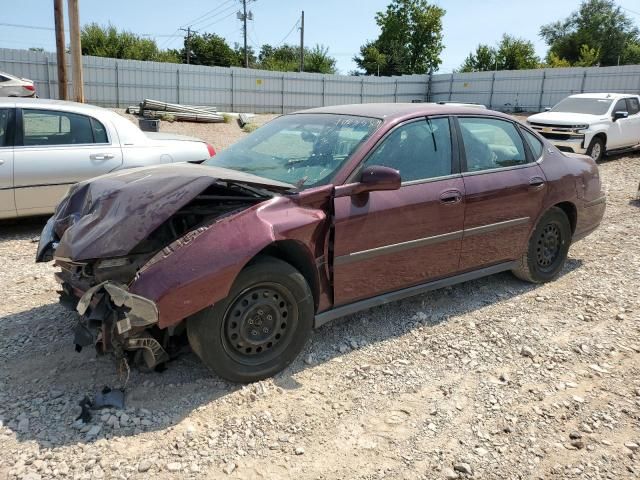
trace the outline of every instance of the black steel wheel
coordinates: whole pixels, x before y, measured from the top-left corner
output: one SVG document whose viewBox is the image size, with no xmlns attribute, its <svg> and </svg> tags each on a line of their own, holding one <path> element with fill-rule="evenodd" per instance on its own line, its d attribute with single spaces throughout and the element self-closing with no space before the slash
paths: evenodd
<svg viewBox="0 0 640 480">
<path fill-rule="evenodd" d="M 225 379 L 242 383 L 260 380 L 271 376 L 285 368 L 298 354 L 308 339 L 312 327 L 314 312 L 313 296 L 305 279 L 294 267 L 284 261 L 269 257 L 263 257 L 249 265 L 239 274 L 227 298 L 191 317 L 187 322 L 187 333 L 192 349 L 210 369 Z"/>
<path fill-rule="evenodd" d="M 513 273 L 520 278 L 535 283 L 542 283 L 550 281 L 557 277 L 565 264 L 571 242 L 572 233 L 570 224 L 566 214 L 561 208 L 553 207 L 542 216 L 530 237 L 527 250 L 521 258 Z"/>
</svg>

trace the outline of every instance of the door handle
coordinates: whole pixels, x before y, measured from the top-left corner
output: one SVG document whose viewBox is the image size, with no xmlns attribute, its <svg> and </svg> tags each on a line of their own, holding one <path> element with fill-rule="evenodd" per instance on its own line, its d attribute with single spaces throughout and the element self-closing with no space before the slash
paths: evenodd
<svg viewBox="0 0 640 480">
<path fill-rule="evenodd" d="M 534 189 L 539 189 L 543 188 L 545 184 L 545 180 L 543 178 L 539 177 L 534 177 L 529 180 L 529 186 Z"/>
<path fill-rule="evenodd" d="M 97 154 L 92 154 L 90 155 L 90 159 L 95 160 L 104 160 L 113 159 L 114 157 L 114 155 L 109 153 L 101 153 Z"/>
<path fill-rule="evenodd" d="M 446 204 L 454 204 L 459 203 L 462 199 L 462 192 L 455 190 L 449 190 L 444 192 L 440 196 L 440 202 Z"/>
</svg>

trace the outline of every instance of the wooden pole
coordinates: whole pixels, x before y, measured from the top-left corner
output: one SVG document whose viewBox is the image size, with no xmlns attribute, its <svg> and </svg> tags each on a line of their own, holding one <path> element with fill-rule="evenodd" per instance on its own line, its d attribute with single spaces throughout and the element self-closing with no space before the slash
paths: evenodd
<svg viewBox="0 0 640 480">
<path fill-rule="evenodd" d="M 77 102 L 84 103 L 84 92 L 83 77 L 82 62 L 81 39 L 80 31 L 79 8 L 79 0 L 68 0 L 68 11 L 70 31 L 70 38 L 72 65 L 73 89 L 73 99 Z"/>
<path fill-rule="evenodd" d="M 57 65 L 58 83 L 58 98 L 62 100 L 68 100 L 67 87 L 67 72 L 65 54 L 64 14 L 63 11 L 63 0 L 54 0 L 54 14 L 55 20 L 56 42 Z"/>
</svg>

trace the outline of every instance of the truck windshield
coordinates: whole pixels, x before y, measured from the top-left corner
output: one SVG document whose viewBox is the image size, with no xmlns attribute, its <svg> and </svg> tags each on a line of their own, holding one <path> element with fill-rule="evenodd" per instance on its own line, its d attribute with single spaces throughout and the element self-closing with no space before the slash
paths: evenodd
<svg viewBox="0 0 640 480">
<path fill-rule="evenodd" d="M 280 117 L 259 128 L 254 132 L 205 162 L 208 165 L 228 168 L 295 185 L 299 189 L 330 183 L 337 172 L 357 149 L 378 127 L 382 123 L 379 119 L 346 115 L 324 114 L 293 114 Z"/>
<path fill-rule="evenodd" d="M 612 99 L 584 98 L 574 98 L 568 97 L 557 104 L 550 110 L 553 112 L 563 112 L 583 114 L 600 115 L 606 114 L 612 103 Z"/>
</svg>

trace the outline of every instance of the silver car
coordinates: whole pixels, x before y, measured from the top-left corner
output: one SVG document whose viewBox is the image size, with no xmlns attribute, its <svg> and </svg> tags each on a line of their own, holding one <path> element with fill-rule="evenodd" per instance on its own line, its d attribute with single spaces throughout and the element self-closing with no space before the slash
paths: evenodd
<svg viewBox="0 0 640 480">
<path fill-rule="evenodd" d="M 25 78 L 19 78 L 4 72 L 0 72 L 0 97 L 36 97 L 36 89 L 33 81 Z"/>
<path fill-rule="evenodd" d="M 107 109 L 78 103 L 40 99 L 0 98 L 0 219 L 52 213 L 59 201 L 73 183 L 121 169 L 176 162 L 200 163 L 216 154 L 213 147 L 199 139 L 172 134 L 143 132 L 129 120 Z"/>
</svg>

